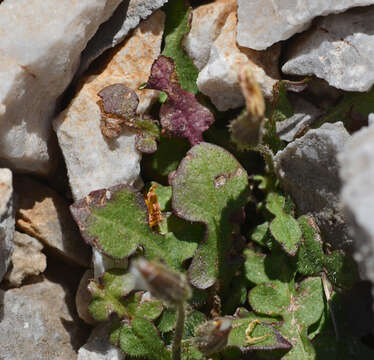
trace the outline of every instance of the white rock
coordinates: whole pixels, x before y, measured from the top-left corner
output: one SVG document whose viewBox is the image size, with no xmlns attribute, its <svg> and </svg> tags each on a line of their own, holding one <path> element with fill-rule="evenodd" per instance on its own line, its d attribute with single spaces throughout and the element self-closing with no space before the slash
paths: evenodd
<svg viewBox="0 0 374 360">
<path fill-rule="evenodd" d="M 275 158 L 275 167 L 283 188 L 289 193 L 296 204 L 298 215 L 312 214 L 321 230 L 323 240 L 331 243 L 334 248 L 350 248 L 351 242 L 349 231 L 339 198 L 340 194 L 341 182 L 339 176 L 339 165 L 337 157 L 350 137 L 342 122 L 332 124 L 326 123 L 317 129 L 308 131 L 304 136 L 287 145 L 283 151 L 278 152 Z"/>
<path fill-rule="evenodd" d="M 100 24 L 108 19 L 121 0 L 84 0 L 80 1 L 62 0 L 6 0 L 1 3 L 0 21 L 0 162 L 6 164 L 14 169 L 42 174 L 48 173 L 53 166 L 53 144 L 51 118 L 55 109 L 57 99 L 69 84 L 79 64 L 79 58 L 88 41 L 95 33 Z"/>
<path fill-rule="evenodd" d="M 339 155 L 339 159 L 341 167 L 340 173 L 343 184 L 341 195 L 343 204 L 348 218 L 351 222 L 354 234 L 354 256 L 359 266 L 361 274 L 364 278 L 369 279 L 374 283 L 374 224 L 373 220 L 374 214 L 374 125 L 362 129 L 355 133 L 347 143 L 343 152 Z"/>
<path fill-rule="evenodd" d="M 311 103 L 303 99 L 302 97 L 289 95 L 290 100 L 294 99 L 293 103 L 294 111 L 294 115 L 289 118 L 282 121 L 277 122 L 276 125 L 277 133 L 280 138 L 285 141 L 290 142 L 303 133 L 323 112 Z"/>
<path fill-rule="evenodd" d="M 353 9 L 343 14 L 333 15 L 319 19 L 313 28 L 297 40 L 287 56 L 288 60 L 282 67 L 282 71 L 287 74 L 298 75 L 306 75 L 313 74 L 320 78 L 325 79 L 331 86 L 348 91 L 368 91 L 374 83 L 374 49 L 372 45 L 374 40 L 374 6 L 357 9 Z"/>
<path fill-rule="evenodd" d="M 100 26 L 99 30 L 89 42 L 82 55 L 79 71 L 77 72 L 81 73 L 86 70 L 90 63 L 103 53 L 107 49 L 114 47 L 124 40 L 128 33 L 138 25 L 140 21 L 145 19 L 149 16 L 156 10 L 163 6 L 168 0 L 124 0 L 118 7 L 109 20 Z"/>
<path fill-rule="evenodd" d="M 22 284 L 23 280 L 31 276 L 38 275 L 46 270 L 47 263 L 46 256 L 40 251 L 44 248 L 40 241 L 26 234 L 15 231 L 14 236 L 14 243 L 15 247 L 12 256 L 12 266 L 10 270 L 6 275 L 6 277 L 11 287 L 18 287 Z"/>
<path fill-rule="evenodd" d="M 0 283 L 3 278 L 6 272 L 10 262 L 13 249 L 13 241 L 15 222 L 13 208 L 13 197 L 12 174 L 10 170 L 6 169 L 0 169 Z"/>
<path fill-rule="evenodd" d="M 163 32 L 164 14 L 160 11 L 156 11 L 153 15 L 143 22 L 115 53 L 110 55 L 109 62 L 100 74 L 92 76 L 85 80 L 76 96 L 68 107 L 54 122 L 54 127 L 66 162 L 71 189 L 75 200 L 82 198 L 94 190 L 108 187 L 122 183 L 131 184 L 139 177 L 141 154 L 135 149 L 135 132 L 125 129 L 117 139 L 107 141 L 101 133 L 100 126 L 101 113 L 97 102 L 100 98 L 96 95 L 103 87 L 115 83 L 122 83 L 135 90 L 148 79 L 152 63 L 159 54 Z M 138 111 L 144 112 L 155 98 L 155 91 L 149 90 L 136 90 L 140 99 Z"/>
<path fill-rule="evenodd" d="M 190 31 L 183 41 L 183 45 L 186 51 L 193 61 L 199 71 L 208 63 L 211 46 L 220 33 L 228 15 L 236 10 L 236 0 L 217 0 L 215 2 L 200 6 L 193 10 L 193 14 Z"/>
<path fill-rule="evenodd" d="M 275 78 L 278 78 L 278 60 L 280 51 L 280 47 L 276 46 L 264 52 L 259 52 L 248 49 L 239 49 L 236 43 L 236 31 L 237 19 L 234 11 L 227 18 L 220 34 L 213 43 L 210 50 L 209 61 L 201 71 L 198 76 L 197 83 L 199 90 L 209 97 L 216 106 L 218 110 L 223 111 L 244 105 L 244 98 L 241 92 L 239 81 L 239 75 L 243 66 L 249 66 L 253 73 L 263 92 L 265 97 L 271 97 L 273 87 L 276 82 Z"/>
<path fill-rule="evenodd" d="M 0 306 L 2 318 L 0 322 L 0 340 L 1 358 L 5 360 L 73 360 L 77 358 L 75 348 L 80 346 L 86 335 L 85 328 L 81 326 L 78 318 L 70 312 L 73 306 L 71 293 L 65 287 L 45 279 L 44 281 L 5 291 L 0 290 Z"/>
<path fill-rule="evenodd" d="M 79 349 L 78 356 L 78 360 L 122 360 L 126 358 L 119 348 L 114 346 L 109 343 L 108 335 L 110 330 L 111 324 L 109 323 L 103 323 L 94 328 L 87 342 L 84 346 Z"/>
<path fill-rule="evenodd" d="M 293 35 L 304 30 L 309 26 L 312 19 L 318 16 L 324 16 L 329 14 L 342 12 L 352 7 L 363 6 L 374 4 L 374 0 L 267 0 L 238 0 L 238 15 L 239 21 L 237 38 L 239 45 L 258 50 L 262 50 L 279 41 L 288 39 Z"/>
</svg>

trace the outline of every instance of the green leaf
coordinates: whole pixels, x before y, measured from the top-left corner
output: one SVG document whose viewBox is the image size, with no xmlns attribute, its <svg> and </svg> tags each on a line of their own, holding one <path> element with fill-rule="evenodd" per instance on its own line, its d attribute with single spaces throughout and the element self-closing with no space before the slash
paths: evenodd
<svg viewBox="0 0 374 360">
<path fill-rule="evenodd" d="M 300 274 L 307 275 L 316 275 L 324 271 L 331 282 L 335 285 L 344 288 L 350 288 L 358 278 L 356 266 L 348 254 L 345 254 L 341 251 L 335 251 L 328 255 L 325 254 L 323 250 L 323 244 L 316 224 L 308 216 L 301 216 L 298 220 L 303 236 L 297 256 L 297 270 Z"/>
<path fill-rule="evenodd" d="M 89 306 L 89 310 L 93 317 L 98 321 L 106 321 L 112 313 L 116 313 L 121 318 L 129 314 L 123 301 L 124 296 L 128 295 L 134 288 L 134 277 L 125 270 L 119 269 L 113 269 L 108 271 L 100 278 L 98 282 L 94 281 L 90 281 L 88 288 L 92 296 L 92 300 Z"/>
<path fill-rule="evenodd" d="M 228 263 L 227 256 L 231 247 L 231 238 L 233 227 L 229 217 L 246 204 L 248 197 L 248 182 L 246 172 L 231 154 L 219 147 L 208 143 L 202 143 L 193 147 L 182 161 L 171 181 L 173 192 L 172 206 L 177 215 L 189 221 L 205 223 L 207 228 L 204 241 L 198 247 L 189 270 L 189 277 L 192 284 L 198 288 L 204 289 L 210 287 L 219 279 L 227 279 L 231 273 Z"/>
<path fill-rule="evenodd" d="M 258 284 L 271 281 L 266 273 L 265 266 L 265 262 L 266 256 L 262 254 L 254 252 L 253 250 L 247 249 L 244 252 L 245 261 L 244 266 L 244 272 L 245 276 L 248 280 L 254 284 Z"/>
<path fill-rule="evenodd" d="M 269 226 L 270 226 L 269 222 L 265 222 L 265 223 L 259 225 L 255 227 L 250 236 L 250 239 L 260 245 L 264 247 L 271 248 L 272 241 L 272 236 L 270 232 Z"/>
<path fill-rule="evenodd" d="M 232 325 L 232 329 L 230 333 L 227 345 L 229 347 L 236 347 L 245 352 L 251 350 L 261 349 L 262 350 L 268 350 L 283 349 L 287 350 L 291 348 L 290 344 L 276 329 L 274 325 L 280 322 L 278 319 L 256 314 L 253 312 L 248 312 L 243 316 L 234 318 Z M 251 323 L 253 328 L 249 335 L 253 340 L 247 338 L 246 331 L 251 327 Z"/>
<path fill-rule="evenodd" d="M 127 317 L 141 317 L 149 320 L 153 320 L 159 317 L 163 310 L 162 302 L 158 300 L 149 296 L 149 293 L 137 292 L 124 299 L 123 302 L 127 310 Z"/>
<path fill-rule="evenodd" d="M 172 190 L 171 186 L 164 186 L 155 182 L 151 182 L 150 187 L 154 185 L 157 185 L 154 191 L 155 191 L 156 195 L 157 195 L 158 201 L 161 211 L 165 212 L 166 211 L 171 211 L 171 206 Z"/>
<path fill-rule="evenodd" d="M 191 59 L 184 50 L 182 46 L 182 41 L 184 37 L 190 30 L 190 22 L 192 14 L 192 7 L 186 7 L 184 0 L 174 0 L 168 2 L 164 9 L 166 13 L 165 33 L 165 46 L 161 54 L 170 57 L 173 59 L 176 65 L 176 69 L 181 86 L 183 90 L 196 94 L 198 91 L 196 83 L 198 72 Z"/>
<path fill-rule="evenodd" d="M 188 256 L 192 256 L 192 252 L 196 248 L 196 244 L 184 239 L 180 239 L 174 235 L 162 236 L 152 232 L 148 224 L 148 214 L 143 195 L 131 188 L 122 185 L 93 192 L 82 200 L 78 201 L 71 206 L 71 211 L 84 239 L 90 244 L 109 256 L 116 259 L 123 259 L 129 257 L 139 249 L 143 249 L 145 257 L 150 260 L 162 260 L 176 270 L 182 270 L 182 263 Z"/>
<path fill-rule="evenodd" d="M 307 335 L 308 328 L 319 321 L 324 311 L 324 301 L 322 283 L 320 278 L 317 277 L 313 278 L 308 278 L 295 287 L 292 283 L 288 284 L 275 281 L 258 285 L 249 292 L 249 301 L 253 309 L 260 314 L 281 315 L 284 321 L 279 328 L 280 333 L 293 345 L 292 349 L 281 359 L 294 360 L 304 360 L 315 359 L 315 351 Z"/>
<path fill-rule="evenodd" d="M 122 350 L 125 354 L 132 356 L 143 356 L 150 360 L 171 360 L 171 354 L 165 347 L 159 336 L 156 328 L 150 321 L 136 316 L 131 322 L 131 326 L 129 323 L 123 325 L 121 329 L 119 343 Z"/>
<path fill-rule="evenodd" d="M 270 230 L 276 241 L 278 241 L 287 253 L 293 256 L 296 254 L 301 237 L 302 234 L 298 223 L 296 219 L 290 214 L 288 212 L 286 208 L 286 201 L 285 197 L 279 194 L 275 193 L 269 193 L 266 200 L 266 207 L 275 217 L 270 224 Z"/>
</svg>

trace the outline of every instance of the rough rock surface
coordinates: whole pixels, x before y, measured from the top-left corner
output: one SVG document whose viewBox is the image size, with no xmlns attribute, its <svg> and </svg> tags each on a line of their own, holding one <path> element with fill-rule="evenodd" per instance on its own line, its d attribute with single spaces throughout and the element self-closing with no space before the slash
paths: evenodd
<svg viewBox="0 0 374 360">
<path fill-rule="evenodd" d="M 14 227 L 15 223 L 13 209 L 13 195 L 12 174 L 10 170 L 6 169 L 0 169 L 0 283 L 3 278 L 6 272 L 10 262 L 13 249 L 13 243 Z"/>
<path fill-rule="evenodd" d="M 348 91 L 368 91 L 374 83 L 374 49 L 372 45 L 374 38 L 374 6 L 364 8 L 354 9 L 342 14 L 332 15 L 319 19 L 310 31 L 296 39 L 287 56 L 288 60 L 282 67 L 282 71 L 287 74 L 298 75 L 306 75 L 313 74 L 326 80 L 331 86 Z"/>
<path fill-rule="evenodd" d="M 350 248 L 351 242 L 349 231 L 339 198 L 341 186 L 339 175 L 339 165 L 337 157 L 350 137 L 342 122 L 332 124 L 326 123 L 318 129 L 310 130 L 307 134 L 291 143 L 282 151 L 275 156 L 275 166 L 283 188 L 290 194 L 296 205 L 299 215 L 310 213 L 314 216 L 321 230 L 324 240 L 328 242 L 335 248 Z"/>
<path fill-rule="evenodd" d="M 80 318 L 88 324 L 92 324 L 93 325 L 97 323 L 93 318 L 89 312 L 88 307 L 91 301 L 91 295 L 87 287 L 89 282 L 94 276 L 93 270 L 89 269 L 84 274 L 79 284 L 75 299 L 75 301 L 77 312 Z"/>
<path fill-rule="evenodd" d="M 108 336 L 111 325 L 110 323 L 103 323 L 94 328 L 87 342 L 84 346 L 79 349 L 78 356 L 78 360 L 122 360 L 126 357 L 124 355 L 120 350 L 120 349 L 110 344 L 109 341 Z"/>
<path fill-rule="evenodd" d="M 140 85 L 148 80 L 151 66 L 155 58 L 159 55 L 163 31 L 164 15 L 161 11 L 157 11 L 140 25 L 126 41 L 110 55 L 107 65 L 101 73 L 87 78 L 67 109 L 54 121 L 54 127 L 66 162 L 70 184 L 73 196 L 76 200 L 88 195 L 91 191 L 112 186 L 121 183 L 131 184 L 139 177 L 141 154 L 135 149 L 135 132 L 125 129 L 117 139 L 108 140 L 103 137 L 100 128 L 101 113 L 97 102 L 100 98 L 96 95 L 103 87 L 115 83 L 123 83 L 137 92 L 140 100 L 138 111 L 144 113 L 155 98 L 156 94 L 154 90 L 136 90 Z"/>
<path fill-rule="evenodd" d="M 23 176 L 15 177 L 15 190 L 18 196 L 16 215 L 16 228 L 38 239 L 48 247 L 66 260 L 87 268 L 90 264 L 90 249 L 84 242 L 80 235 L 78 228 L 73 220 L 69 210 L 67 201 L 52 189 L 30 178 Z"/>
<path fill-rule="evenodd" d="M 44 281 L 4 292 L 0 290 L 0 337 L 1 359 L 8 360 L 39 360 L 43 359 L 54 360 L 73 360 L 77 358 L 75 349 L 84 340 L 85 332 L 81 331 L 77 317 L 72 315 L 72 296 L 60 285 L 45 279 Z"/>
<path fill-rule="evenodd" d="M 239 75 L 243 66 L 249 66 L 256 80 L 260 85 L 265 97 L 271 97 L 273 86 L 279 76 L 278 71 L 278 61 L 281 48 L 277 45 L 264 52 L 260 52 L 249 49 L 240 49 L 236 43 L 236 34 L 237 18 L 234 11 L 227 18 L 225 23 L 219 35 L 213 43 L 210 50 L 209 61 L 201 71 L 198 76 L 197 83 L 199 90 L 209 97 L 216 106 L 218 110 L 223 111 L 244 105 L 244 98 L 241 91 L 239 81 Z"/>
<path fill-rule="evenodd" d="M 40 241 L 26 234 L 15 231 L 13 240 L 15 247 L 12 256 L 12 266 L 5 277 L 11 287 L 18 287 L 22 284 L 23 280 L 31 276 L 38 275 L 46 270 L 47 262 L 46 256 L 40 251 L 44 248 Z"/>
<path fill-rule="evenodd" d="M 238 15 L 239 21 L 237 38 L 239 45 L 258 50 L 262 50 L 279 41 L 288 39 L 293 35 L 306 29 L 309 25 L 311 20 L 318 16 L 324 16 L 329 14 L 342 12 L 352 7 L 363 6 L 374 4 L 374 0 L 291 0 L 287 1 L 283 0 L 238 0 Z"/>
<path fill-rule="evenodd" d="M 342 200 L 348 219 L 352 225 L 354 240 L 354 256 L 359 266 L 361 274 L 364 278 L 369 279 L 374 283 L 374 224 L 373 220 L 374 206 L 374 125 L 362 129 L 354 134 L 347 143 L 343 152 L 339 155 L 339 159 L 341 166 L 340 174 L 343 182 L 342 194 Z"/>
<path fill-rule="evenodd" d="M 236 0 L 217 0 L 216 2 L 200 6 L 195 9 L 194 8 L 190 31 L 183 41 L 183 45 L 186 51 L 192 59 L 199 72 L 208 63 L 211 46 L 220 33 L 228 15 L 237 9 Z"/>
<path fill-rule="evenodd" d="M 301 97 L 293 97 L 290 93 L 289 98 L 294 99 L 293 103 L 294 111 L 294 115 L 287 119 L 276 123 L 277 133 L 282 140 L 289 142 L 293 141 L 297 137 L 303 134 L 303 133 L 323 112 L 311 103 L 305 100 Z"/>
<path fill-rule="evenodd" d="M 53 142 L 51 121 L 56 105 L 56 100 L 68 86 L 79 64 L 80 55 L 90 38 L 94 35 L 100 24 L 108 19 L 120 2 L 120 0 L 84 0 L 80 1 L 62 0 L 6 0 L 1 3 L 0 22 L 0 162 L 14 169 L 42 174 L 48 173 L 52 169 Z"/>
<path fill-rule="evenodd" d="M 128 33 L 138 25 L 140 21 L 145 19 L 149 16 L 156 10 L 163 6 L 168 0 L 124 0 L 115 11 L 109 20 L 101 25 L 94 37 L 90 40 L 82 54 L 80 66 L 78 73 L 82 73 L 86 70 L 90 63 L 103 53 L 107 49 L 114 47 L 124 40 Z"/>
</svg>

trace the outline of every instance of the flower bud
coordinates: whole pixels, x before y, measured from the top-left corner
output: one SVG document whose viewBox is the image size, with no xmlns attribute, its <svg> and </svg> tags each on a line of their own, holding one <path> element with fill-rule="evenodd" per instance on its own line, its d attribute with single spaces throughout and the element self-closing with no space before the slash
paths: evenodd
<svg viewBox="0 0 374 360">
<path fill-rule="evenodd" d="M 197 328 L 194 340 L 195 344 L 202 353 L 207 356 L 216 353 L 220 351 L 226 346 L 230 332 L 232 328 L 232 323 L 231 319 L 227 318 L 218 318 L 214 320 L 208 321 L 201 325 Z"/>
<path fill-rule="evenodd" d="M 136 281 L 136 287 L 139 288 L 150 291 L 153 296 L 166 301 L 172 304 L 178 304 L 188 299 L 191 295 L 191 290 L 184 275 L 172 271 L 161 264 L 152 261 L 148 261 L 143 258 L 134 261 L 131 267 L 131 271 L 135 277 Z"/>
</svg>

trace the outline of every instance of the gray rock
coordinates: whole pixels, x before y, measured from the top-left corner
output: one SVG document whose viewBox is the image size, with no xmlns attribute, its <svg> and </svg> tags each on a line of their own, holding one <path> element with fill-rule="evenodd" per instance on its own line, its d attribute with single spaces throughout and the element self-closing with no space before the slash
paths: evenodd
<svg viewBox="0 0 374 360">
<path fill-rule="evenodd" d="M 18 287 L 22 285 L 23 280 L 31 276 L 38 275 L 46 270 L 47 262 L 46 256 L 42 252 L 43 246 L 41 242 L 34 238 L 26 234 L 15 231 L 14 236 L 14 250 L 12 256 L 12 266 L 5 277 L 8 282 L 10 287 Z"/>
<path fill-rule="evenodd" d="M 50 249 L 66 261 L 86 267 L 90 267 L 90 247 L 86 245 L 81 237 L 77 226 L 71 216 L 68 202 L 52 189 L 41 183 L 25 176 L 19 176 L 15 178 L 15 190 L 18 196 L 16 215 L 16 227 L 23 232 L 38 239 Z"/>
<path fill-rule="evenodd" d="M 128 33 L 138 25 L 140 21 L 145 19 L 149 16 L 156 10 L 163 6 L 168 0 L 123 0 L 116 10 L 107 22 L 103 23 L 99 28 L 97 32 L 94 36 L 88 43 L 82 54 L 80 66 L 78 73 L 79 74 L 83 73 L 88 67 L 90 63 L 103 53 L 107 49 L 114 47 L 124 40 Z"/>
<path fill-rule="evenodd" d="M 374 40 L 374 6 L 365 8 L 353 9 L 342 14 L 332 15 L 319 19 L 310 31 L 296 39 L 287 56 L 288 60 L 282 67 L 282 71 L 287 74 L 298 75 L 306 75 L 313 74 L 320 78 L 325 79 L 331 86 L 348 91 L 368 91 L 374 83 L 374 48 L 372 44 Z"/>
<path fill-rule="evenodd" d="M 82 80 L 80 89 L 66 110 L 55 119 L 54 126 L 66 163 L 72 193 L 75 200 L 81 199 L 92 191 L 124 183 L 131 184 L 139 178 L 141 155 L 135 147 L 136 132 L 125 128 L 117 139 L 107 140 L 102 134 L 100 129 L 101 113 L 97 93 L 106 86 L 116 83 L 122 83 L 136 91 L 140 101 L 137 111 L 141 113 L 145 112 L 157 97 L 157 92 L 153 90 L 137 90 L 140 85 L 148 80 L 152 63 L 158 56 L 160 52 L 165 16 L 159 9 L 147 19 L 143 21 L 132 34 L 114 53 L 108 54 L 106 66 L 101 72 Z"/>
<path fill-rule="evenodd" d="M 85 332 L 79 325 L 78 319 L 71 314 L 72 304 L 72 295 L 60 285 L 45 279 L 41 282 L 4 292 L 0 289 L 0 306 L 2 318 L 0 322 L 0 337 L 1 359 L 8 360 L 39 360 L 43 359 L 54 360 L 73 360 L 77 358 L 75 348 L 80 346 L 84 340 Z"/>
<path fill-rule="evenodd" d="M 362 277 L 371 280 L 374 284 L 374 224 L 373 220 L 374 212 L 374 125 L 362 129 L 354 134 L 347 143 L 343 152 L 339 155 L 339 159 L 341 167 L 340 173 L 343 184 L 341 195 L 343 205 L 348 219 L 352 225 L 354 240 L 354 256 L 359 266 Z"/>
<path fill-rule="evenodd" d="M 95 325 L 97 323 L 90 313 L 88 307 L 91 301 L 91 295 L 88 290 L 88 286 L 89 282 L 94 276 L 93 270 L 89 269 L 84 274 L 79 284 L 77 292 L 75 297 L 75 301 L 77 312 L 79 316 L 82 320 L 88 324 Z"/>
<path fill-rule="evenodd" d="M 239 45 L 258 50 L 262 50 L 279 41 L 288 39 L 293 35 L 306 29 L 309 25 L 311 20 L 318 16 L 324 16 L 329 14 L 342 12 L 352 7 L 363 6 L 374 4 L 374 0 L 291 0 L 287 1 L 281 0 L 264 0 L 260 1 L 252 0 L 238 0 L 238 15 L 239 21 L 237 38 Z"/>
<path fill-rule="evenodd" d="M 313 215 L 322 232 L 323 239 L 335 248 L 349 249 L 351 245 L 351 239 L 345 217 L 342 211 L 342 206 L 339 199 L 341 186 L 337 156 L 343 149 L 345 144 L 349 140 L 349 135 L 342 122 L 332 124 L 326 123 L 318 129 L 308 131 L 307 134 L 291 143 L 282 151 L 275 156 L 275 167 L 283 187 L 291 196 L 296 205 L 298 215 L 309 214 Z"/>
<path fill-rule="evenodd" d="M 94 328 L 87 342 L 84 346 L 79 349 L 78 356 L 78 360 L 122 360 L 126 358 L 120 349 L 110 344 L 109 341 L 108 336 L 111 325 L 110 323 L 103 323 Z"/>
<path fill-rule="evenodd" d="M 280 138 L 285 141 L 290 142 L 300 135 L 302 135 L 308 128 L 323 112 L 311 103 L 305 100 L 301 96 L 295 97 L 290 98 L 295 100 L 293 102 L 294 111 L 294 115 L 287 119 L 276 123 L 277 133 Z"/>
<path fill-rule="evenodd" d="M 55 111 L 57 99 L 68 86 L 79 64 L 80 55 L 89 40 L 96 32 L 100 24 L 109 18 L 121 0 L 84 0 L 80 1 L 62 0 L 40 0 L 20 1 L 6 0 L 1 3 L 0 25 L 0 47 L 0 162 L 14 169 L 45 175 L 53 169 L 55 143 L 52 133 L 51 121 Z"/>
<path fill-rule="evenodd" d="M 6 272 L 10 262 L 13 249 L 13 239 L 15 222 L 13 208 L 13 195 L 12 174 L 10 170 L 6 169 L 0 169 L 0 283 L 3 278 Z"/>
</svg>

